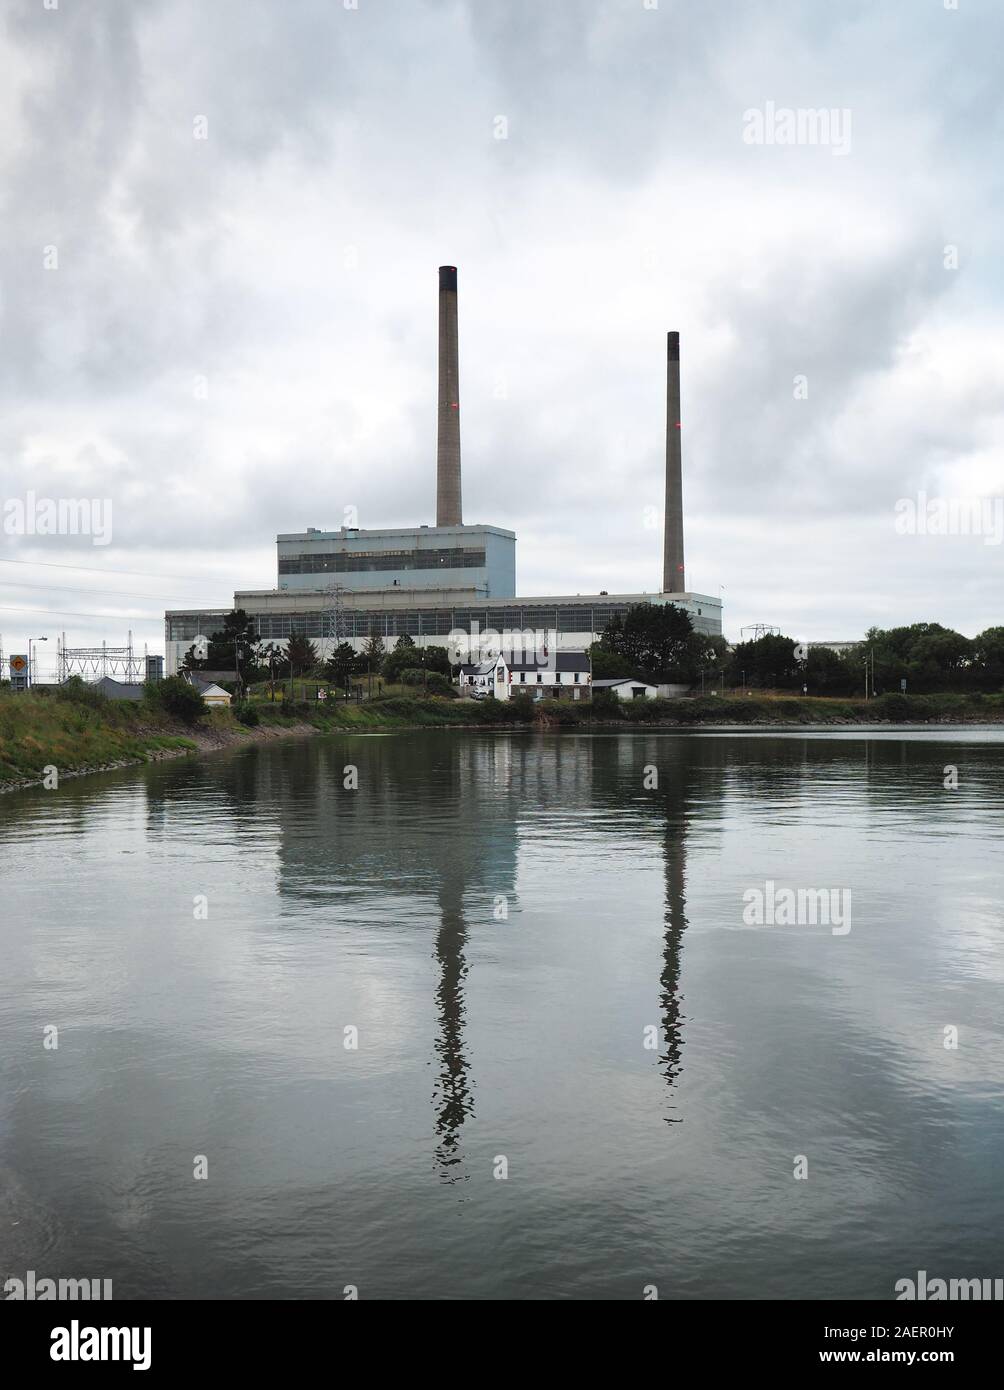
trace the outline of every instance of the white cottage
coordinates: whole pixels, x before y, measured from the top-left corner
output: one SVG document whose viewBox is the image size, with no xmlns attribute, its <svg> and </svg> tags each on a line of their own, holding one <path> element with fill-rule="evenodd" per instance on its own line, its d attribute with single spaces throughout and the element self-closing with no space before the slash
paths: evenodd
<svg viewBox="0 0 1004 1390">
<path fill-rule="evenodd" d="M 589 691 L 591 680 L 589 655 L 585 650 L 557 650 L 537 658 L 529 657 L 518 658 L 512 654 L 502 653 L 492 661 L 462 666 L 460 679 L 462 694 L 482 693 L 503 700 L 522 694 L 535 699 L 554 698 L 580 699 Z"/>
</svg>

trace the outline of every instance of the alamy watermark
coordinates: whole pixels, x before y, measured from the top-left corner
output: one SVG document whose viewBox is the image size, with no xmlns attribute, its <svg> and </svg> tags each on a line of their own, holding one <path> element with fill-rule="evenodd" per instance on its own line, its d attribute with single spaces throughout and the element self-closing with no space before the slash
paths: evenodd
<svg viewBox="0 0 1004 1390">
<path fill-rule="evenodd" d="M 478 622 L 474 620 L 469 631 L 459 628 L 452 630 L 447 637 L 447 648 L 452 662 L 460 664 L 494 661 L 502 652 L 515 661 L 533 661 L 544 667 L 553 666 L 558 647 L 558 633 L 556 629 L 480 629 Z"/>
<path fill-rule="evenodd" d="M 920 1269 L 915 1278 L 906 1277 L 895 1281 L 896 1301 L 1004 1301 L 1004 1278 L 929 1278 L 926 1271 Z"/>
<path fill-rule="evenodd" d="M 17 1276 L 8 1277 L 3 1283 L 4 1299 L 8 1301 L 112 1301 L 112 1279 L 82 1278 L 60 1278 L 37 1277 L 35 1270 L 28 1270 L 24 1278 Z"/>
<path fill-rule="evenodd" d="M 94 545 L 108 545 L 112 539 L 112 500 L 107 498 L 50 498 L 37 496 L 34 490 L 28 490 L 24 496 L 4 499 L 2 506 L 2 527 L 4 534 L 10 536 L 89 535 Z"/>
<path fill-rule="evenodd" d="M 852 894 L 849 888 L 777 888 L 775 881 L 766 879 L 763 888 L 749 888 L 743 892 L 744 907 L 742 917 L 746 926 L 829 926 L 833 936 L 847 935 L 851 930 L 852 910 Z"/>
<path fill-rule="evenodd" d="M 767 101 L 763 109 L 750 108 L 743 113 L 743 140 L 747 145 L 774 146 L 820 146 L 829 147 L 833 156 L 843 156 L 851 153 L 852 115 L 850 108 L 795 108 L 779 107 L 772 101 Z"/>
<path fill-rule="evenodd" d="M 89 1362 L 132 1362 L 134 1371 L 147 1371 L 152 1364 L 152 1331 L 150 1327 L 118 1327 L 81 1325 L 75 1318 L 68 1325 L 53 1328 L 50 1334 L 50 1359 L 54 1361 Z"/>
<path fill-rule="evenodd" d="M 962 498 L 956 497 L 929 497 L 925 491 L 920 491 L 915 498 L 900 498 L 895 505 L 895 530 L 899 535 L 970 536 L 982 536 L 984 545 L 1000 545 L 1004 539 L 1004 496 Z"/>
</svg>

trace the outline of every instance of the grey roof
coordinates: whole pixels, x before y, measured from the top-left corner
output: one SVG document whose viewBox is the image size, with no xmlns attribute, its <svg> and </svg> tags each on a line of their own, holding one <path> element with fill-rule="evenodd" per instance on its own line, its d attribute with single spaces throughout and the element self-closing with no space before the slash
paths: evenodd
<svg viewBox="0 0 1004 1390">
<path fill-rule="evenodd" d="M 534 672 L 552 670 L 563 672 L 589 672 L 590 666 L 588 654 L 583 650 L 558 650 L 539 660 L 520 661 L 514 660 L 510 654 L 502 653 L 502 658 L 509 670 L 517 672 Z M 496 658 L 476 664 L 460 665 L 461 675 L 487 675 L 493 672 L 500 658 Z"/>
<path fill-rule="evenodd" d="M 503 653 L 503 658 L 510 670 L 518 672 L 532 672 L 552 670 L 563 672 L 588 672 L 590 668 L 589 656 L 585 650 L 557 650 L 540 660 L 516 661 Z"/>
<path fill-rule="evenodd" d="M 142 700 L 144 688 L 142 684 L 127 683 L 105 676 L 95 682 L 95 687 L 108 698 L 123 700 Z"/>
<path fill-rule="evenodd" d="M 625 684 L 641 686 L 649 688 L 656 688 L 654 684 L 645 680 L 626 677 L 619 678 L 594 679 L 591 685 L 595 688 L 609 688 Z"/>
<path fill-rule="evenodd" d="M 218 670 L 200 668 L 195 672 L 203 682 L 209 683 L 218 683 L 223 680 L 237 681 L 237 670 L 217 669 Z"/>
<path fill-rule="evenodd" d="M 217 681 L 207 677 L 213 673 L 197 671 L 189 671 L 184 673 L 184 679 L 201 693 L 214 689 L 223 690 Z M 224 690 L 222 693 L 230 693 Z"/>
</svg>

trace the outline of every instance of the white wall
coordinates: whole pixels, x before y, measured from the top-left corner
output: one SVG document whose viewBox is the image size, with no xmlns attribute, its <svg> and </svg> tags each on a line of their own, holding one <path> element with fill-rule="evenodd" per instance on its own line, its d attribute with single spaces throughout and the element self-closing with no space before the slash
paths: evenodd
<svg viewBox="0 0 1004 1390">
<path fill-rule="evenodd" d="M 604 688 L 612 691 L 621 700 L 630 701 L 636 698 L 656 699 L 659 694 L 658 688 L 640 681 L 636 681 L 617 686 Z M 643 686 L 645 692 L 644 697 L 634 695 L 633 690 L 635 686 Z"/>
<path fill-rule="evenodd" d="M 557 685 L 570 692 L 573 699 L 575 690 L 588 691 L 590 687 L 590 677 L 588 666 L 578 672 L 546 670 L 539 672 L 513 672 L 510 684 L 508 669 L 502 666 L 503 679 L 494 682 L 494 695 L 500 699 L 508 699 L 519 694 L 530 694 L 532 698 L 539 692 L 544 697 Z M 501 669 L 497 663 L 496 678 Z M 521 681 L 520 676 L 525 674 L 525 681 Z"/>
</svg>

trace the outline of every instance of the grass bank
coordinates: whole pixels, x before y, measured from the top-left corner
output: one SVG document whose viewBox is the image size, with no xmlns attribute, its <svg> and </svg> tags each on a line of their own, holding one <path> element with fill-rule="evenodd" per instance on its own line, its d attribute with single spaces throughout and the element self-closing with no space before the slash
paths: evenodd
<svg viewBox="0 0 1004 1390">
<path fill-rule="evenodd" d="M 896 692 L 870 699 L 811 697 L 779 695 L 740 695 L 708 696 L 686 699 L 624 702 L 616 717 L 626 723 L 663 723 L 685 726 L 706 724 L 799 725 L 966 723 L 1004 724 L 1004 693 L 992 695 L 909 695 Z"/>
<path fill-rule="evenodd" d="M 777 695 L 732 695 L 662 700 L 621 701 L 613 697 L 595 701 L 532 701 L 526 696 L 502 702 L 491 699 L 479 701 L 392 695 L 357 704 L 342 701 L 324 702 L 261 703 L 253 706 L 261 723 L 280 726 L 292 716 L 322 730 L 460 726 L 465 727 L 531 726 L 553 728 L 597 725 L 630 727 L 637 724 L 689 727 L 704 725 L 816 725 L 962 723 L 1004 724 L 1004 695 L 901 695 L 895 692 L 871 700 Z"/>
<path fill-rule="evenodd" d="M 192 726 L 145 702 L 97 700 L 82 702 L 32 692 L 15 695 L 0 688 L 0 792 L 40 781 L 47 767 L 54 766 L 61 777 L 158 760 L 273 737 L 280 733 L 310 733 L 315 730 L 302 720 L 285 718 L 280 727 L 248 729 L 228 710 L 214 709 Z"/>
<path fill-rule="evenodd" d="M 362 703 L 254 701 L 240 717 L 233 710 L 215 709 L 191 727 L 146 702 L 64 699 L 50 692 L 18 694 L 0 688 L 0 790 L 36 782 L 50 764 L 63 775 L 104 769 L 291 734 L 443 727 L 534 727 L 543 729 L 651 726 L 687 728 L 704 725 L 763 726 L 828 726 L 863 724 L 1004 724 L 1004 695 L 886 695 L 870 700 L 734 695 L 658 701 L 532 702 L 527 699 L 470 701 L 437 697 L 391 696 Z"/>
<path fill-rule="evenodd" d="M 122 761 L 144 761 L 153 756 L 195 749 L 195 739 L 171 718 L 131 702 L 107 702 L 101 707 L 61 700 L 33 693 L 13 694 L 8 690 L 0 692 L 0 784 L 40 778 L 45 765 L 55 765 L 61 772 L 106 765 Z"/>
</svg>

